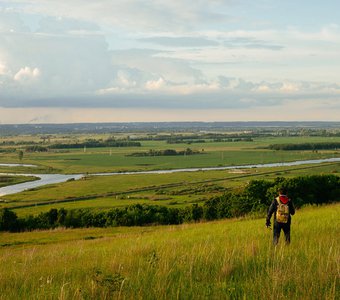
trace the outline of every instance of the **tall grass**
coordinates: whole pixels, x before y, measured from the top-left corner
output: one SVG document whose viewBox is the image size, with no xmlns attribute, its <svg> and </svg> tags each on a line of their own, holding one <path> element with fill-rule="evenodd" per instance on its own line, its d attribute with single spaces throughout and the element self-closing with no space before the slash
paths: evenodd
<svg viewBox="0 0 340 300">
<path fill-rule="evenodd" d="M 339 280 L 340 238 L 339 205 L 318 208 L 310 207 L 297 212 L 292 224 L 292 242 L 290 246 L 284 245 L 282 237 L 277 248 L 272 245 L 272 232 L 265 228 L 263 219 L 251 220 L 246 219 L 163 227 L 66 230 L 47 231 L 15 234 L 5 233 L 0 235 L 0 286 L 0 299 L 208 299 L 337 299 L 340 295 Z M 5 246 L 5 240 L 11 241 Z"/>
</svg>

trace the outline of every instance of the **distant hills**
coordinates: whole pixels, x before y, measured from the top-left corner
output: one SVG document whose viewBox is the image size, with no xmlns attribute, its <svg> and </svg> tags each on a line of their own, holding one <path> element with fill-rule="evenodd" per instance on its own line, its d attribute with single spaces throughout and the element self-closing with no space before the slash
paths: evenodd
<svg viewBox="0 0 340 300">
<path fill-rule="evenodd" d="M 0 124 L 0 135 L 27 134 L 46 134 L 69 133 L 92 133 L 131 132 L 155 132 L 174 131 L 178 132 L 195 131 L 223 131 L 242 130 L 265 129 L 267 130 L 300 128 L 317 129 L 323 129 L 340 128 L 340 122 L 321 122 L 317 121 L 299 122 L 286 122 L 282 121 L 272 122 L 257 122 L 254 121 L 250 122 L 137 122 L 115 123 L 80 123 L 58 124 Z"/>
</svg>

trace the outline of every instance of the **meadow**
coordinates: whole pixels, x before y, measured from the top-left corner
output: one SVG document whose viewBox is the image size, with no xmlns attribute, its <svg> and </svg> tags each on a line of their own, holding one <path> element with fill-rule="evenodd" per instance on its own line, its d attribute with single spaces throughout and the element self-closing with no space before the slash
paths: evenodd
<svg viewBox="0 0 340 300">
<path fill-rule="evenodd" d="M 256 164 L 302 160 L 326 158 L 339 156 L 339 151 L 324 150 L 322 151 L 275 151 L 264 148 L 271 144 L 284 143 L 294 143 L 331 142 L 340 142 L 340 137 L 259 137 L 250 142 L 215 142 L 208 140 L 204 143 L 200 143 L 188 144 L 184 143 L 176 144 L 167 144 L 166 141 L 141 141 L 142 147 L 134 147 L 71 149 L 60 149 L 47 152 L 25 152 L 21 163 L 37 164 L 39 168 L 31 168 L 25 170 L 32 173 L 62 173 L 66 174 L 81 173 L 116 172 L 185 168 L 239 165 Z M 156 150 L 173 149 L 177 151 L 182 151 L 188 148 L 201 153 L 197 155 L 171 156 L 137 157 L 132 157 L 127 155 L 136 152 L 148 151 L 152 149 Z M 16 152 L 0 153 L 0 163 L 19 163 L 18 155 Z M 58 141 L 70 142 L 75 139 L 81 140 L 85 137 L 75 137 L 60 138 Z M 18 167 L 9 169 L 18 172 L 26 172 L 23 168 Z M 5 172 L 9 170 L 8 168 L 0 167 L 0 172 Z M 37 137 L 32 136 L 31 139 L 36 142 Z M 25 147 L 18 145 L 19 149 Z"/>
<path fill-rule="evenodd" d="M 63 229 L 18 233 L 0 233 L 0 299 L 340 299 L 339 277 L 340 241 L 340 228 L 339 224 L 340 204 L 320 207 L 306 207 L 297 211 L 292 224 L 292 244 L 285 246 L 282 239 L 277 247 L 271 246 L 272 232 L 264 227 L 265 219 L 237 219 L 173 226 L 132 227 L 128 228 L 121 227 L 100 229 Z"/>
</svg>

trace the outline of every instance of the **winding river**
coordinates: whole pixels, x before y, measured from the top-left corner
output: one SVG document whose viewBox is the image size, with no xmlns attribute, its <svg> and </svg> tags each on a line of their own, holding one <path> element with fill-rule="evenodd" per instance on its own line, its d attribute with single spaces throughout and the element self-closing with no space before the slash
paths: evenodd
<svg viewBox="0 0 340 300">
<path fill-rule="evenodd" d="M 279 163 L 257 164 L 233 166 L 217 167 L 194 168 L 190 168 L 166 170 L 139 171 L 127 172 L 98 173 L 88 174 L 86 175 L 95 176 L 123 175 L 140 174 L 167 174 L 179 172 L 194 172 L 201 171 L 224 170 L 240 169 L 261 168 L 280 167 L 291 166 L 295 166 L 307 164 L 317 164 L 331 162 L 340 162 L 340 157 L 338 158 L 333 158 L 313 160 L 305 160 Z M 39 179 L 35 181 L 27 182 L 0 188 L 0 197 L 6 195 L 17 193 L 26 190 L 43 186 L 49 184 L 64 182 L 68 180 L 73 179 L 77 180 L 85 176 L 82 174 L 71 174 L 67 175 L 61 174 L 24 174 L 4 173 L 0 173 L 0 175 L 11 175 L 34 176 L 38 177 Z M 35 165 L 11 164 L 0 164 L 0 166 L 6 166 L 10 167 L 19 166 L 27 166 L 31 167 Z"/>
</svg>

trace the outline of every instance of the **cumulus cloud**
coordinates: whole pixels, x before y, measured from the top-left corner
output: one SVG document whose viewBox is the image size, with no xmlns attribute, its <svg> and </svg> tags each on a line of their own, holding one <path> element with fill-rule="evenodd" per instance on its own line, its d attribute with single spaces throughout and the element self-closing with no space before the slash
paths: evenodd
<svg viewBox="0 0 340 300">
<path fill-rule="evenodd" d="M 268 92 L 272 91 L 271 90 L 269 86 L 264 84 L 262 84 L 257 87 L 256 88 L 254 91 L 267 93 Z"/>
<path fill-rule="evenodd" d="M 158 80 L 153 80 L 147 81 L 145 86 L 147 90 L 158 90 L 164 86 L 165 84 L 165 83 L 164 79 L 160 77 Z"/>
<path fill-rule="evenodd" d="M 70 22 L 51 18 L 44 18 L 35 32 L 29 30 L 23 31 L 13 30 L 3 31 L 0 36 L 0 46 L 1 76 L 0 105 L 8 105 L 5 99 L 10 99 L 11 105 L 16 105 L 16 99 L 20 99 L 20 106 L 27 99 L 45 99 L 59 97 L 71 97 L 92 94 L 99 88 L 106 85 L 114 75 L 116 69 L 112 65 L 111 58 L 105 38 L 101 35 L 95 34 L 91 35 L 71 34 L 67 31 L 83 28 L 83 23 L 74 21 Z M 85 23 L 84 28 L 90 30 L 89 26 Z M 30 85 L 29 83 L 37 83 L 39 80 L 39 84 Z"/>
<path fill-rule="evenodd" d="M 294 92 L 300 91 L 299 90 L 299 86 L 298 88 L 297 84 L 292 83 L 284 82 L 281 87 L 280 90 L 280 91 L 289 93 Z"/>
<path fill-rule="evenodd" d="M 27 67 L 22 68 L 14 75 L 13 79 L 16 81 L 23 82 L 27 82 L 36 79 L 40 76 L 40 70 L 37 68 L 32 68 L 25 66 Z"/>
<path fill-rule="evenodd" d="M 8 71 L 6 65 L 4 63 L 0 62 L 0 75 L 5 75 Z"/>
<path fill-rule="evenodd" d="M 280 28 L 262 27 L 246 28 L 245 24 L 249 21 L 237 14 L 238 19 L 229 15 L 233 7 L 239 8 L 248 1 L 198 0 L 194 6 L 191 2 L 179 0 L 168 1 L 158 0 L 137 1 L 133 0 L 74 1 L 58 0 L 3 0 L 7 8 L 0 11 L 0 106 L 15 107 L 81 107 L 127 108 L 132 107 L 170 109 L 248 109 L 252 107 L 277 107 L 286 103 L 304 103 L 309 100 L 337 102 L 340 92 L 338 74 L 339 67 L 340 35 L 339 27 L 335 24 L 308 31 L 290 27 Z"/>
<path fill-rule="evenodd" d="M 221 76 L 217 79 L 199 83 L 186 84 L 174 83 L 161 77 L 153 80 L 149 80 L 145 82 L 144 87 L 139 86 L 135 88 L 128 89 L 124 88 L 113 87 L 97 91 L 98 95 L 103 97 L 98 99 L 97 104 L 112 107 L 140 107 L 169 108 L 173 109 L 178 108 L 198 108 L 202 109 L 231 108 L 247 108 L 259 106 L 277 106 L 287 101 L 293 101 L 298 102 L 315 99 L 329 99 L 329 101 L 334 101 L 340 97 L 340 90 L 337 86 L 321 83 L 309 82 L 288 82 L 250 81 L 245 79 Z M 335 90 L 330 93 L 330 89 Z"/>
</svg>

